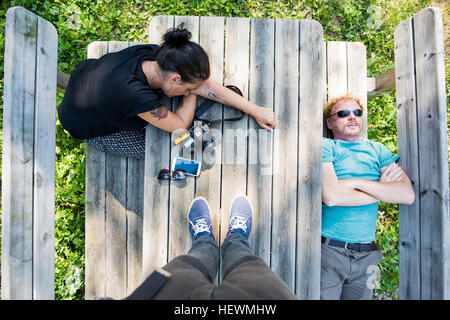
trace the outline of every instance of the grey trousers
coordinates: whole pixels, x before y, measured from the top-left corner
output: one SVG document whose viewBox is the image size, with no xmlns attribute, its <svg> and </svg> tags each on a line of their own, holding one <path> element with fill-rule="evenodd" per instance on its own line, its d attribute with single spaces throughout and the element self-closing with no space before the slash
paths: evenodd
<svg viewBox="0 0 450 320">
<path fill-rule="evenodd" d="M 322 243 L 321 252 L 321 289 L 320 294 L 321 300 L 370 300 L 372 296 L 374 284 L 376 277 L 376 268 L 382 258 L 382 253 L 378 250 L 361 252 L 329 245 Z"/>
<path fill-rule="evenodd" d="M 187 255 L 182 255 L 175 258 L 162 268 L 172 274 L 167 282 L 153 298 L 157 300 L 224 300 L 230 299 L 237 300 L 253 299 L 258 300 L 297 299 L 289 288 L 267 265 L 261 258 L 255 256 L 247 240 L 239 234 L 231 233 L 224 241 L 222 245 L 222 268 L 223 280 L 218 287 L 214 284 L 219 262 L 219 249 L 212 238 L 208 236 L 201 236 L 194 241 L 191 249 Z"/>
</svg>

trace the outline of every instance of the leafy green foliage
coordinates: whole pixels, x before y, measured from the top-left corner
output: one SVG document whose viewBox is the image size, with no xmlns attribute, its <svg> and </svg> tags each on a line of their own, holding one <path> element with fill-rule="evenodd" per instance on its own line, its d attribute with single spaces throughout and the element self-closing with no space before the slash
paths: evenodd
<svg viewBox="0 0 450 320">
<path fill-rule="evenodd" d="M 314 19 L 323 25 L 325 41 L 362 41 L 367 49 L 367 60 L 368 76 L 373 77 L 393 67 L 394 63 L 393 36 L 395 27 L 401 22 L 428 5 L 430 0 L 307 0 L 303 1 L 289 0 L 161 0 L 157 1 L 137 0 L 7 0 L 0 3 L 0 93 L 3 97 L 3 66 L 5 18 L 7 9 L 13 6 L 22 6 L 52 23 L 58 30 L 58 68 L 69 74 L 76 64 L 85 59 L 87 45 L 94 41 L 147 41 L 147 25 L 153 15 L 233 16 L 238 17 Z M 84 299 L 84 187 L 85 144 L 71 138 L 57 121 L 56 162 L 56 299 Z M 377 240 L 385 257 L 380 265 L 381 283 L 377 291 L 377 299 L 398 298 L 398 206 L 381 203 L 377 228 Z M 368 135 L 370 139 L 384 143 L 393 152 L 397 151 L 395 95 L 391 93 L 368 101 L 369 121 Z M 0 119 L 2 119 L 3 102 L 0 106 Z M 59 93 L 58 105 L 62 97 Z M 447 73 L 449 61 L 447 56 Z"/>
<path fill-rule="evenodd" d="M 56 172 L 55 176 L 56 180 L 55 200 L 56 204 L 55 217 L 55 274 L 56 282 L 55 295 L 56 299 L 84 299 L 84 253 L 85 243 L 84 232 L 85 214 L 84 210 L 85 172 L 85 144 L 70 137 L 70 136 L 62 127 L 58 120 L 57 122 L 56 159 Z M 62 99 L 62 95 L 58 94 L 58 105 Z"/>
</svg>

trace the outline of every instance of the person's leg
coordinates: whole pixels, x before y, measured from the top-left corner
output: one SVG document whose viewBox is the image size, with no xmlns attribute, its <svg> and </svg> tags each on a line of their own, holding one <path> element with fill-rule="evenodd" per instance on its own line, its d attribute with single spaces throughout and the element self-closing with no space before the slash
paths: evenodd
<svg viewBox="0 0 450 320">
<path fill-rule="evenodd" d="M 377 276 L 377 266 L 382 258 L 382 253 L 376 250 L 372 251 L 360 252 L 350 250 L 352 259 L 351 262 L 351 271 L 348 278 L 344 283 L 342 289 L 341 300 L 369 300 L 372 298 L 374 283 Z"/>
<path fill-rule="evenodd" d="M 182 255 L 175 258 L 162 268 L 171 274 L 167 282 L 155 296 L 154 300 L 203 299 L 208 299 L 215 286 L 213 283 L 215 279 L 219 257 L 219 250 L 213 238 L 207 235 L 198 237 L 194 242 L 191 249 L 187 255 Z"/>
<path fill-rule="evenodd" d="M 252 225 L 252 207 L 250 202 L 246 196 L 234 196 L 230 210 L 230 215 L 229 228 L 227 234 L 227 236 L 222 245 L 222 260 L 223 278 L 235 267 L 244 256 L 253 255 L 253 251 L 247 240 L 250 234 Z M 242 237 L 238 237 L 239 234 Z"/>
<path fill-rule="evenodd" d="M 214 290 L 214 299 L 296 299 L 296 297 L 283 281 L 272 271 L 262 259 L 254 255 L 253 251 L 247 240 L 251 231 L 252 217 L 252 211 L 251 204 L 245 196 L 235 197 L 231 207 L 229 231 L 222 245 L 222 254 L 223 280 L 219 287 Z"/>
<path fill-rule="evenodd" d="M 350 271 L 350 258 L 345 253 L 346 249 L 328 245 L 329 244 L 321 243 L 321 261 L 320 300 L 339 300 L 341 297 L 342 287 L 347 276 Z"/>
<path fill-rule="evenodd" d="M 209 205 L 205 199 L 198 197 L 193 200 L 188 211 L 188 225 L 193 243 L 191 248 L 188 254 L 179 256 L 175 258 L 162 268 L 172 274 L 165 284 L 152 299 L 158 300 L 199 299 L 209 299 L 215 286 L 213 283 L 217 272 L 217 268 L 219 260 L 219 250 L 215 242 L 214 236 L 212 232 L 211 219 Z"/>
<path fill-rule="evenodd" d="M 145 128 L 140 130 L 130 131 L 125 130 L 105 136 L 88 139 L 84 141 L 99 150 L 105 152 L 110 153 L 116 156 L 125 157 L 136 159 L 145 159 Z"/>
<path fill-rule="evenodd" d="M 259 300 L 295 300 L 297 298 L 291 290 L 268 266 L 261 258 L 253 254 L 247 241 L 244 236 L 232 232 L 225 240 L 222 247 L 224 277 L 222 283 L 214 291 L 214 299 L 223 300 L 229 299 L 244 300 L 248 299 Z"/>
</svg>

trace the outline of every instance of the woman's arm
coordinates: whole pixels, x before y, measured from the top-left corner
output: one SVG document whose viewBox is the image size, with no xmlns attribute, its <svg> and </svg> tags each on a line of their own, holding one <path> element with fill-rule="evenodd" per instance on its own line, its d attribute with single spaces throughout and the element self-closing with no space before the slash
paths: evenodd
<svg viewBox="0 0 450 320">
<path fill-rule="evenodd" d="M 192 94 L 183 97 L 182 104 L 176 111 L 175 113 L 170 111 L 164 106 L 162 106 L 157 109 L 143 113 L 137 115 L 149 123 L 158 128 L 169 132 L 173 132 L 177 129 L 185 129 L 187 130 L 190 126 L 194 117 L 196 101 L 196 94 Z"/>
<path fill-rule="evenodd" d="M 191 92 L 191 93 L 219 102 L 219 103 L 234 107 L 254 117 L 257 123 L 263 128 L 270 131 L 277 125 L 273 111 L 271 109 L 258 106 L 238 94 L 216 82 L 214 80 L 208 79 L 199 87 Z"/>
</svg>

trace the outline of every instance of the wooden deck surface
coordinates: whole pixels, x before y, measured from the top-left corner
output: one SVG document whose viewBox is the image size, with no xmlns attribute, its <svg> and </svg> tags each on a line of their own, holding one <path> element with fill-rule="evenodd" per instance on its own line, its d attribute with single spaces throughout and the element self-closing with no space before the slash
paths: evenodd
<svg viewBox="0 0 450 320">
<path fill-rule="evenodd" d="M 164 31 L 183 22 L 192 33 L 192 40 L 198 42 L 210 56 L 211 78 L 225 85 L 230 84 L 238 86 L 247 98 L 258 105 L 273 109 L 277 118 L 278 126 L 272 133 L 260 128 L 252 117 L 246 116 L 241 121 L 218 123 L 211 126 L 218 142 L 213 151 L 195 155 L 204 162 L 201 176 L 182 182 L 157 181 L 156 177 L 160 169 L 168 168 L 174 156 L 189 156 L 172 142 L 178 135 L 165 132 L 151 126 L 147 126 L 146 161 L 139 161 L 111 156 L 87 146 L 86 181 L 86 299 L 94 299 L 105 296 L 123 298 L 134 290 L 155 267 L 161 267 L 178 255 L 187 253 L 191 245 L 187 224 L 187 212 L 190 202 L 197 196 L 204 196 L 209 202 L 213 217 L 214 232 L 218 243 L 222 243 L 227 231 L 231 200 L 237 194 L 245 194 L 251 199 L 254 210 L 253 227 L 249 241 L 254 249 L 300 298 L 318 300 L 320 280 L 321 170 L 322 107 L 325 99 L 351 91 L 366 101 L 366 49 L 361 43 L 323 42 L 322 25 L 312 20 L 228 18 L 219 17 L 202 17 L 158 16 L 152 19 L 149 29 L 149 43 L 160 43 Z M 88 57 L 93 58 L 136 44 L 125 42 L 93 42 L 88 49 Z M 237 111 L 215 104 L 206 115 L 210 119 L 230 118 Z"/>
</svg>

